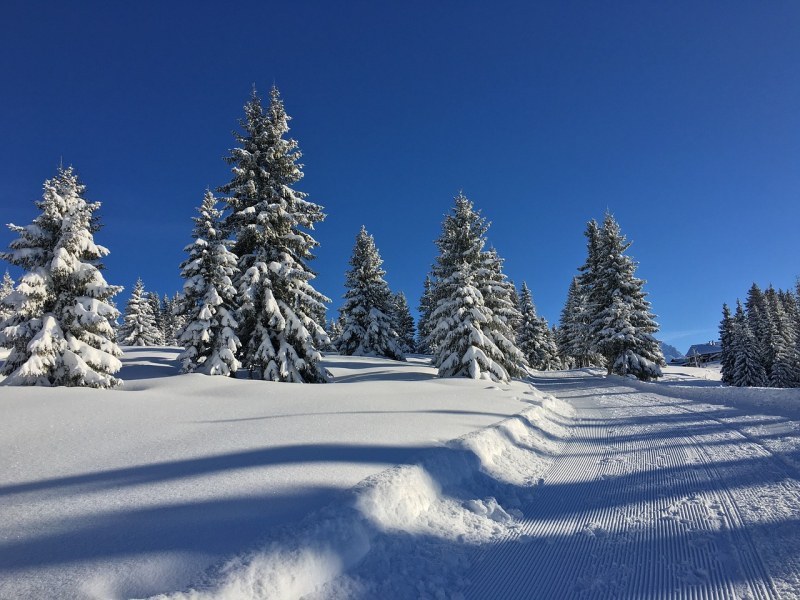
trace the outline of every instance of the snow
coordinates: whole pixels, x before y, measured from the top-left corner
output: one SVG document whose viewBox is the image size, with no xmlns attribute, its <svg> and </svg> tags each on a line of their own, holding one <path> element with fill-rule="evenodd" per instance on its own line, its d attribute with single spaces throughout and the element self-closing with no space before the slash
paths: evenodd
<svg viewBox="0 0 800 600">
<path fill-rule="evenodd" d="M 353 485 L 390 467 L 418 464 L 430 452 L 435 459 L 451 440 L 501 421 L 532 406 L 531 386 L 518 381 L 498 388 L 464 379 L 443 380 L 419 357 L 404 363 L 381 359 L 331 356 L 323 363 L 336 376 L 334 384 L 302 385 L 179 374 L 178 349 L 126 347 L 120 376 L 125 382 L 120 390 L 0 388 L 3 418 L 0 424 L 0 588 L 0 598 L 140 597 L 180 589 L 203 581 L 206 569 L 257 545 L 266 535 L 280 540 L 275 528 L 288 528 L 294 540 L 298 521 L 330 504 L 339 507 Z M 376 490 L 391 488 L 396 477 L 389 472 L 375 480 Z M 393 526 L 383 516 L 367 511 L 373 528 Z M 241 569 L 254 569 L 265 560 L 263 553 Z M 310 540 L 307 548 L 298 546 L 297 553 L 309 562 Z M 304 530 L 311 541 L 318 521 Z M 486 461 L 501 461 L 485 449 Z M 330 566 L 317 563 L 326 574 Z M 460 457 L 467 450 L 453 450 Z"/>
<path fill-rule="evenodd" d="M 406 598 L 653 597 L 659 593 L 678 598 L 800 598 L 800 390 L 730 388 L 719 385 L 717 368 L 667 367 L 662 381 L 646 383 L 592 369 L 534 373 L 530 383 L 438 378 L 423 356 L 410 356 L 408 362 L 330 355 L 322 363 L 335 377 L 332 384 L 304 385 L 179 374 L 178 348 L 128 347 L 122 360 L 124 386 L 116 390 L 68 388 L 0 388 L 0 498 L 0 598 L 121 598 L 154 596 L 162 600 L 293 598 Z"/>
</svg>

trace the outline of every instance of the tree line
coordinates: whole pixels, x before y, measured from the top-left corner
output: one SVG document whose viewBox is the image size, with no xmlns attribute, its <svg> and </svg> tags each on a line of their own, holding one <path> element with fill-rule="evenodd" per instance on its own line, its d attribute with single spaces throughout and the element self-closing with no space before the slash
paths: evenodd
<svg viewBox="0 0 800 600">
<path fill-rule="evenodd" d="M 800 387 L 800 280 L 794 293 L 787 290 L 776 290 L 770 285 L 765 292 L 754 282 L 749 290 L 744 305 L 737 299 L 735 311 L 732 315 L 728 304 L 723 304 L 722 319 L 719 326 L 721 346 L 721 369 L 723 383 L 740 387 L 776 387 L 785 388 Z"/>
<path fill-rule="evenodd" d="M 85 189 L 72 168 L 59 168 L 55 178 L 45 181 L 43 199 L 35 203 L 41 212 L 28 227 L 9 226 L 19 236 L 0 257 L 26 271 L 16 286 L 7 274 L 0 295 L 0 344 L 12 350 L 1 371 L 7 385 L 64 385 L 111 387 L 118 385 L 120 345 L 181 344 L 183 371 L 230 376 L 245 368 L 250 377 L 273 381 L 321 383 L 331 380 L 321 363 L 323 350 L 404 360 L 410 352 L 427 353 L 442 377 L 466 377 L 503 382 L 536 369 L 602 366 L 609 372 L 649 379 L 660 376 L 663 359 L 655 334 L 657 327 L 625 238 L 612 215 L 607 213 L 601 227 L 594 219 L 587 224 L 587 260 L 572 281 L 558 327 L 552 327 L 537 314 L 530 289 L 524 282 L 519 292 L 503 271 L 503 259 L 487 241 L 488 223 L 463 193 L 458 194 L 436 241 L 438 253 L 425 280 L 416 329 L 404 294 L 390 291 L 375 240 L 363 226 L 356 239 L 345 280 L 346 294 L 337 319 L 326 322 L 326 305 L 331 301 L 313 287 L 314 225 L 325 219 L 321 208 L 294 187 L 303 176 L 297 142 L 287 136 L 289 119 L 278 90 L 273 86 L 266 109 L 255 89 L 245 105 L 236 146 L 225 159 L 231 166 L 232 180 L 203 196 L 181 270 L 183 291 L 171 297 L 146 292 L 140 279 L 134 288 L 121 323 L 113 298 L 122 289 L 104 281 L 102 260 L 109 251 L 93 241 L 99 228 L 98 203 L 83 199 Z"/>
</svg>

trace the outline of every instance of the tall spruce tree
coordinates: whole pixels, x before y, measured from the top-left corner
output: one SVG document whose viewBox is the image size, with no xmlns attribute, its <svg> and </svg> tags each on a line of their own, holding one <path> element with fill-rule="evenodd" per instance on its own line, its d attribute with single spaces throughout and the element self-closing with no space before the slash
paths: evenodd
<svg viewBox="0 0 800 600">
<path fill-rule="evenodd" d="M 393 318 L 394 328 L 397 332 L 401 340 L 403 353 L 412 353 L 416 351 L 416 330 L 414 320 L 411 314 L 405 294 L 401 291 L 394 294 L 393 303 Z"/>
<path fill-rule="evenodd" d="M 734 380 L 735 356 L 733 345 L 733 332 L 734 322 L 729 308 L 727 304 L 723 304 L 723 316 L 719 328 L 721 348 L 721 370 L 722 382 L 728 385 L 732 385 Z"/>
<path fill-rule="evenodd" d="M 198 372 L 210 375 L 234 376 L 241 365 L 237 357 L 241 344 L 235 333 L 237 323 L 234 317 L 236 294 L 232 281 L 237 269 L 237 258 L 229 249 L 230 244 L 221 225 L 222 212 L 217 209 L 217 201 L 212 192 L 207 191 L 198 210 L 200 216 L 192 218 L 195 224 L 193 232 L 194 242 L 184 249 L 190 255 L 181 265 L 181 275 L 184 279 L 182 312 L 187 319 L 178 333 L 179 340 L 185 349 L 181 356 L 184 372 Z"/>
<path fill-rule="evenodd" d="M 800 357 L 797 346 L 797 332 L 792 314 L 793 309 L 782 292 L 776 292 L 771 286 L 766 295 L 772 326 L 771 331 L 771 346 L 774 350 L 774 357 L 769 376 L 769 383 L 770 387 L 787 388 L 800 387 Z"/>
<path fill-rule="evenodd" d="M 433 348 L 430 343 L 432 323 L 431 316 L 435 307 L 435 301 L 433 297 L 433 278 L 429 273 L 424 280 L 423 289 L 423 293 L 420 299 L 419 310 L 419 317 L 417 331 L 417 349 L 420 353 L 429 354 L 433 352 Z"/>
<path fill-rule="evenodd" d="M 560 361 L 554 336 L 545 319 L 537 315 L 531 292 L 523 281 L 519 302 L 519 311 L 521 315 L 521 322 L 517 336 L 517 343 L 532 368 L 539 370 L 548 370 L 560 368 Z"/>
<path fill-rule="evenodd" d="M 151 310 L 153 315 L 156 328 L 160 334 L 160 338 L 157 345 L 164 345 L 165 341 L 163 314 L 163 308 L 160 297 L 160 293 L 151 291 L 147 293 L 147 299 L 150 304 Z"/>
<path fill-rule="evenodd" d="M 384 278 L 385 272 L 381 267 L 382 262 L 373 238 L 362 225 L 356 240 L 350 261 L 351 269 L 346 273 L 345 287 L 347 291 L 345 295 L 345 303 L 340 311 L 343 319 L 342 332 L 339 338 L 338 350 L 341 354 L 348 355 L 388 357 L 397 360 L 405 360 L 402 347 L 403 343 L 394 326 L 394 316 L 395 312 L 394 299 Z"/>
<path fill-rule="evenodd" d="M 741 303 L 737 299 L 737 307 L 734 317 L 734 322 L 732 332 L 732 346 L 735 359 L 732 385 L 739 387 L 766 387 L 768 383 L 768 378 L 763 364 L 759 358 L 756 340 L 752 333 L 748 317 L 744 313 Z"/>
<path fill-rule="evenodd" d="M 101 228 L 96 213 L 101 204 L 83 199 L 85 188 L 71 167 L 61 167 L 53 179 L 45 181 L 43 198 L 35 204 L 41 212 L 29 226 L 8 225 L 19 237 L 10 243 L 10 251 L 0 254 L 2 258 L 26 271 L 15 291 L 7 300 L 13 313 L 4 321 L 0 337 L 0 345 L 12 349 L 0 373 L 7 376 L 4 385 L 84 386 L 106 388 L 122 383 L 113 375 L 119 371 L 121 351 L 114 340 L 113 324 L 119 314 L 111 299 L 123 288 L 107 284 L 103 276 L 101 259 L 110 253 L 106 248 L 95 243 L 94 234 Z"/>
<path fill-rule="evenodd" d="M 652 335 L 659 330 L 643 288 L 645 282 L 635 277 L 636 263 L 625 253 L 630 246 L 612 215 L 607 213 L 597 242 L 596 259 L 597 265 L 590 295 L 594 318 L 590 326 L 592 348 L 604 357 L 609 374 L 632 375 L 642 380 L 648 380 L 662 376 L 661 366 L 665 364 L 659 343 Z"/>
<path fill-rule="evenodd" d="M 243 345 L 242 362 L 253 377 L 276 381 L 301 382 L 327 382 L 330 376 L 320 363 L 320 349 L 330 344 L 320 317 L 325 314 L 325 303 L 331 301 L 314 289 L 310 282 L 316 276 L 307 263 L 313 258 L 312 251 L 318 244 L 309 232 L 324 219 L 321 207 L 306 200 L 307 195 L 292 187 L 303 177 L 297 141 L 286 137 L 289 119 L 277 88 L 273 87 L 270 94 L 270 103 L 266 113 L 255 90 L 244 108 L 246 116 L 240 123 L 245 133 L 235 135 L 240 146 L 232 150 L 227 162 L 232 165 L 233 179 L 219 189 L 230 211 L 226 224 L 235 239 L 233 251 L 238 257 L 239 274 L 234 282 L 238 292 L 239 324 L 238 335 Z"/>
<path fill-rule="evenodd" d="M 152 305 L 140 277 L 136 283 L 125 308 L 123 322 L 118 331 L 118 340 L 120 344 L 127 346 L 157 346 L 163 343 L 163 337 L 157 326 Z"/>
<path fill-rule="evenodd" d="M 749 332 L 752 337 L 753 350 L 756 358 L 762 366 L 768 381 L 770 376 L 775 357 L 774 336 L 774 325 L 771 320 L 766 298 L 763 292 L 757 284 L 753 283 L 747 294 L 745 302 L 745 312 L 748 323 Z"/>
<path fill-rule="evenodd" d="M 494 314 L 487 304 L 481 289 L 487 289 L 486 256 L 484 252 L 485 236 L 488 226 L 483 218 L 473 208 L 472 204 L 462 193 L 455 198 L 454 210 L 443 220 L 442 233 L 436 242 L 440 252 L 435 264 L 432 297 L 436 302 L 430 318 L 430 335 L 427 343 L 435 349 L 433 362 L 442 377 L 466 376 L 476 379 L 491 379 L 497 381 L 507 381 L 509 377 L 524 373 L 527 363 L 521 351 L 515 346 L 507 326 L 500 316 Z"/>
</svg>

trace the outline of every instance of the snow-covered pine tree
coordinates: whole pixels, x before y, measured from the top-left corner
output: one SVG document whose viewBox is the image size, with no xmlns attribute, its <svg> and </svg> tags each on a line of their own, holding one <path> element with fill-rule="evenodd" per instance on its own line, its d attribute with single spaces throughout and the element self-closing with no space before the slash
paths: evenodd
<svg viewBox="0 0 800 600">
<path fill-rule="evenodd" d="M 516 335 L 516 327 L 521 321 L 521 315 L 519 309 L 519 300 L 514 285 L 503 272 L 503 260 L 493 247 L 481 254 L 481 263 L 476 272 L 478 286 L 484 298 L 484 303 L 491 310 L 498 321 L 498 325 L 509 340 L 515 341 Z M 514 365 L 506 365 L 507 369 L 514 369 Z"/>
<path fill-rule="evenodd" d="M 576 321 L 579 308 L 580 297 L 579 283 L 577 277 L 573 277 L 570 284 L 566 300 L 564 306 L 561 311 L 556 338 L 561 364 L 566 368 L 580 367 L 578 357 L 574 354 L 575 348 L 573 341 L 574 322 Z"/>
<path fill-rule="evenodd" d="M 400 337 L 393 324 L 394 299 L 384 278 L 385 272 L 381 267 L 382 261 L 373 239 L 362 226 L 355 243 L 350 261 L 351 269 L 346 273 L 345 288 L 345 302 L 340 311 L 343 319 L 342 333 L 339 339 L 338 350 L 342 355 L 375 356 L 387 357 L 397 360 L 405 360 Z"/>
<path fill-rule="evenodd" d="M 486 304 L 479 287 L 485 284 L 485 276 L 481 277 L 479 271 L 485 268 L 484 244 L 488 225 L 462 193 L 455 198 L 455 206 L 443 222 L 442 233 L 436 242 L 440 252 L 434 267 L 433 290 L 432 297 L 436 299 L 436 305 L 431 315 L 429 345 L 435 348 L 433 362 L 438 369 L 440 377 L 466 376 L 476 379 L 491 379 L 495 381 L 507 381 L 509 377 L 524 373 L 527 363 L 524 356 L 507 334 L 507 328 Z"/>
<path fill-rule="evenodd" d="M 230 244 L 221 225 L 222 212 L 217 209 L 217 201 L 212 192 L 207 191 L 198 210 L 200 216 L 192 218 L 195 224 L 193 234 L 194 241 L 184 249 L 190 255 L 181 265 L 181 276 L 185 279 L 181 312 L 186 316 L 185 323 L 178 332 L 179 343 L 185 348 L 180 357 L 183 362 L 183 372 L 198 372 L 208 375 L 234 376 L 241 365 L 237 357 L 241 344 L 235 333 L 237 323 L 234 317 L 236 294 L 232 281 L 237 269 L 237 258 L 229 249 Z"/>
<path fill-rule="evenodd" d="M 405 294 L 401 291 L 394 294 L 393 313 L 393 317 L 394 327 L 400 337 L 403 352 L 407 354 L 412 353 L 416 351 L 416 330 L 414 320 L 411 314 Z"/>
<path fill-rule="evenodd" d="M 797 346 L 797 334 L 793 317 L 791 313 L 792 309 L 787 303 L 781 292 L 776 292 L 771 286 L 766 295 L 771 324 L 773 324 L 771 345 L 774 349 L 774 358 L 769 377 L 769 387 L 788 388 L 800 386 L 800 357 Z"/>
<path fill-rule="evenodd" d="M 419 317 L 417 331 L 417 342 L 416 347 L 418 352 L 425 354 L 430 354 L 434 351 L 430 344 L 431 324 L 431 315 L 435 307 L 435 302 L 433 296 L 433 282 L 432 275 L 427 274 L 423 286 L 423 293 L 420 299 L 419 310 Z"/>
<path fill-rule="evenodd" d="M 158 329 L 160 336 L 159 341 L 157 345 L 164 345 L 165 341 L 164 326 L 163 317 L 162 319 L 163 307 L 160 298 L 160 294 L 156 292 L 147 292 L 147 299 L 150 305 L 157 331 Z"/>
<path fill-rule="evenodd" d="M 113 323 L 118 314 L 110 299 L 123 288 L 107 284 L 101 272 L 101 259 L 109 254 L 106 248 L 95 243 L 93 235 L 100 227 L 96 213 L 101 203 L 87 201 L 82 197 L 85 187 L 71 168 L 60 167 L 53 179 L 45 181 L 43 198 L 35 203 L 42 213 L 28 226 L 8 226 L 20 236 L 10 244 L 10 251 L 0 254 L 2 258 L 26 271 L 9 300 L 13 313 L 4 321 L 0 337 L 0 345 L 12 349 L 0 373 L 7 376 L 3 383 L 9 385 L 87 386 L 101 388 L 114 387 L 122 382 L 113 375 L 119 371 L 121 351 L 114 341 Z"/>
<path fill-rule="evenodd" d="M 325 350 L 337 351 L 338 343 L 340 337 L 343 329 L 341 314 L 338 319 L 330 319 L 327 324 L 326 331 L 330 340 L 330 344 Z"/>
<path fill-rule="evenodd" d="M 308 231 L 324 218 L 321 207 L 306 200 L 306 194 L 292 188 L 303 177 L 297 141 L 286 137 L 289 119 L 277 88 L 273 86 L 266 114 L 255 89 L 245 107 L 245 118 L 240 123 L 245 133 L 235 135 L 240 147 L 233 149 L 226 161 L 233 166 L 233 179 L 218 190 L 227 195 L 223 200 L 231 210 L 226 223 L 235 241 L 233 251 L 238 257 L 239 274 L 236 279 L 239 328 L 237 333 L 242 343 L 242 362 L 253 377 L 275 381 L 302 382 L 327 382 L 330 374 L 322 367 L 320 349 L 330 343 L 320 318 L 329 299 L 314 289 L 310 282 L 316 276 L 307 264 L 313 257 L 312 251 L 318 244 Z"/>
<path fill-rule="evenodd" d="M 178 315 L 175 313 L 176 309 L 174 298 L 164 293 L 161 303 L 162 310 L 161 314 L 161 318 L 163 326 L 164 344 L 170 346 L 178 344 L 177 337 L 177 332 L 179 328 L 178 321 Z"/>
<path fill-rule="evenodd" d="M 183 295 L 179 292 L 175 292 L 170 300 L 172 320 L 171 326 L 175 336 L 173 344 L 179 345 L 178 334 L 185 325 L 187 318 L 184 311 L 185 309 Z"/>
<path fill-rule="evenodd" d="M 2 329 L 2 322 L 13 313 L 13 308 L 10 302 L 10 297 L 14 289 L 14 280 L 6 269 L 2 282 L 0 282 L 0 332 Z"/>
<path fill-rule="evenodd" d="M 521 299 L 514 282 L 509 279 L 509 298 L 513 306 L 517 309 L 515 314 L 511 315 L 508 321 L 508 326 L 514 334 L 516 336 L 522 324 Z"/>
<path fill-rule="evenodd" d="M 553 334 L 545 319 L 537 315 L 531 292 L 524 281 L 523 282 L 520 295 L 519 308 L 521 315 L 521 322 L 517 335 L 517 343 L 532 368 L 539 370 L 552 370 L 560 367 L 560 360 L 558 356 L 558 351 Z"/>
<path fill-rule="evenodd" d="M 748 328 L 753 340 L 753 350 L 765 373 L 767 380 L 769 380 L 775 356 L 774 338 L 776 333 L 774 324 L 771 320 L 767 300 L 763 292 L 757 284 L 753 283 L 747 294 L 745 305 L 745 311 L 748 323 Z"/>
<path fill-rule="evenodd" d="M 734 317 L 734 323 L 732 331 L 732 345 L 735 358 L 732 385 L 739 387 L 766 387 L 769 382 L 763 365 L 758 356 L 756 341 L 750 329 L 749 321 L 742 308 L 741 303 L 737 299 L 737 307 Z"/>
<path fill-rule="evenodd" d="M 665 364 L 659 343 L 652 335 L 659 330 L 643 288 L 645 282 L 635 277 L 636 263 L 624 253 L 630 246 L 612 215 L 607 212 L 599 238 L 596 255 L 598 275 L 592 283 L 591 301 L 593 308 L 594 319 L 590 327 L 593 349 L 604 357 L 609 373 L 624 375 L 630 374 L 642 380 L 648 380 L 662 376 L 661 366 Z"/>
<path fill-rule="evenodd" d="M 123 320 L 118 332 L 118 340 L 121 345 L 128 346 L 157 346 L 163 343 L 161 332 L 157 327 L 152 307 L 140 277 L 134 287 L 125 308 Z"/>
<path fill-rule="evenodd" d="M 723 314 L 719 329 L 721 348 L 721 368 L 722 382 L 728 385 L 732 385 L 734 377 L 735 359 L 736 359 L 733 346 L 733 330 L 734 322 L 729 308 L 727 304 L 723 304 Z"/>
</svg>

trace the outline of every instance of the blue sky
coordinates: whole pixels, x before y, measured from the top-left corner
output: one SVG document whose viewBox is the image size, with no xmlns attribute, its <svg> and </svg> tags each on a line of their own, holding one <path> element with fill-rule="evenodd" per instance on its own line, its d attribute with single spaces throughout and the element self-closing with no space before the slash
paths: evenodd
<svg viewBox="0 0 800 600">
<path fill-rule="evenodd" d="M 586 254 L 582 234 L 586 221 L 611 209 L 629 238 L 662 328 L 661 338 L 682 349 L 715 336 L 722 303 L 743 295 L 752 281 L 789 288 L 799 273 L 797 232 L 800 214 L 800 4 L 743 2 L 290 2 L 95 2 L 64 3 L 10 0 L 5 2 L 0 37 L 0 221 L 30 223 L 43 180 L 52 176 L 60 160 L 75 166 L 88 187 L 87 198 L 102 201 L 100 242 L 110 248 L 106 278 L 129 289 L 140 275 L 149 289 L 172 293 L 180 288 L 178 268 L 203 191 L 227 182 L 230 169 L 222 160 L 234 143 L 232 135 L 253 82 L 264 94 L 276 82 L 282 93 L 304 156 L 305 178 L 297 187 L 324 206 L 328 217 L 318 228 L 317 287 L 340 307 L 344 274 L 355 236 L 363 223 L 376 238 L 391 286 L 417 303 L 443 217 L 461 188 L 491 222 L 490 241 L 506 260 L 507 274 L 518 283 L 528 281 L 541 314 L 556 321 L 570 280 Z M 7 247 L 11 232 L 0 230 L 0 247 Z"/>
</svg>

